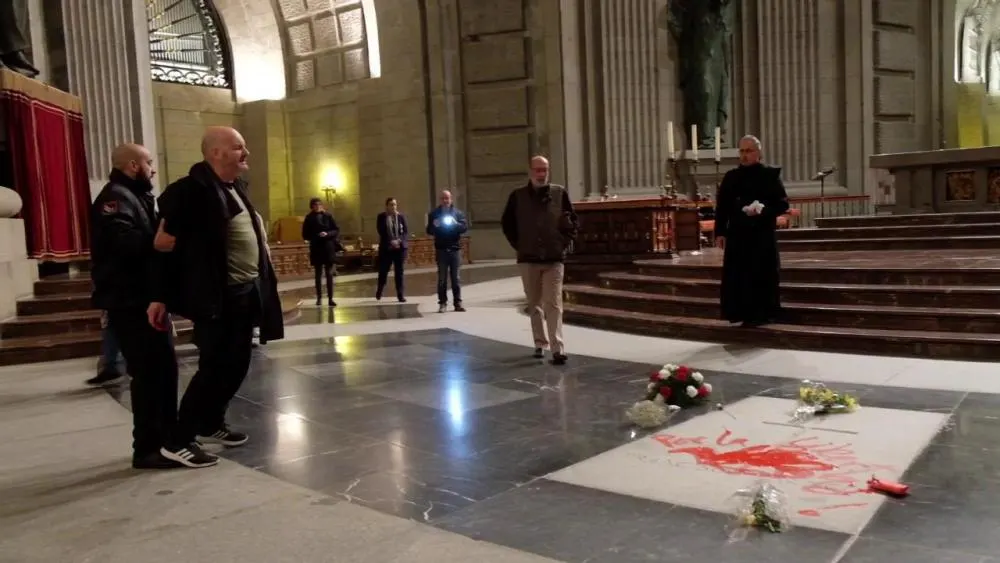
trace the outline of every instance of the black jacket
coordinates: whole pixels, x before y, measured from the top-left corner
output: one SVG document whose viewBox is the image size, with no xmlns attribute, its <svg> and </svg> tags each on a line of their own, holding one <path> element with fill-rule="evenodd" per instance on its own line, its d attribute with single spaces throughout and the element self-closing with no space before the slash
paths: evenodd
<svg viewBox="0 0 1000 563">
<path fill-rule="evenodd" d="M 333 265 L 336 259 L 336 253 L 342 249 L 339 239 L 339 228 L 332 215 L 325 212 L 310 212 L 304 219 L 302 229 L 302 236 L 309 244 L 310 264 L 314 266 Z M 326 237 L 321 237 L 319 233 L 326 233 Z"/>
<path fill-rule="evenodd" d="M 566 256 L 571 250 L 579 228 L 579 222 L 568 193 L 563 186 L 553 184 L 537 187 L 528 184 L 511 192 L 501 218 L 502 231 L 512 248 L 517 252 L 517 263 L 554 263 L 563 262 Z"/>
<path fill-rule="evenodd" d="M 465 215 L 453 206 L 446 209 L 440 206 L 430 212 L 427 217 L 426 233 L 434 238 L 434 249 L 454 251 L 461 249 L 461 235 L 467 232 L 468 226 Z M 454 220 L 453 224 L 443 224 L 442 219 L 446 216 L 451 216 Z M 439 227 L 434 225 L 435 220 L 439 221 Z"/>
<path fill-rule="evenodd" d="M 389 229 L 388 212 L 382 212 L 377 216 L 376 227 L 379 237 L 379 252 L 395 250 L 407 250 L 409 233 L 408 225 L 405 216 L 401 213 L 398 214 L 399 229 L 398 237 L 399 235 L 400 245 L 399 249 L 393 249 L 390 244 L 392 239 Z"/>
<path fill-rule="evenodd" d="M 91 276 L 93 284 L 92 302 L 94 307 L 101 309 L 146 308 L 152 300 L 153 281 L 158 275 L 159 254 L 153 249 L 153 240 L 159 223 L 149 182 L 135 181 L 116 169 L 111 173 L 109 182 L 98 195 L 91 207 Z"/>
<path fill-rule="evenodd" d="M 158 200 L 161 216 L 165 221 L 165 231 L 176 237 L 176 246 L 167 259 L 168 268 L 156 290 L 156 297 L 166 303 L 169 310 L 196 322 L 216 317 L 220 312 L 228 283 L 227 256 L 228 221 L 242 210 L 207 163 L 201 162 L 191 168 L 188 176 L 180 179 L 167 187 Z M 253 215 L 252 224 L 258 240 L 260 272 L 258 282 L 261 301 L 261 315 L 258 322 L 262 342 L 284 338 L 283 319 L 276 278 L 266 245 L 266 237 L 256 216 L 256 211 L 249 199 L 245 182 L 237 179 L 235 190 L 249 213 Z"/>
</svg>

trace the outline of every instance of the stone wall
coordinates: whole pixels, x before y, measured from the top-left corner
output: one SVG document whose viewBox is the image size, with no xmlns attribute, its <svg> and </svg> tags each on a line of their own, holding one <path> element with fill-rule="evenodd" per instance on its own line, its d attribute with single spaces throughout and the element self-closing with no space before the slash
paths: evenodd
<svg viewBox="0 0 1000 563">
<path fill-rule="evenodd" d="M 38 271 L 35 260 L 28 259 L 24 223 L 23 219 L 0 218 L 0 320 L 16 315 L 16 299 L 31 296 L 33 288 L 33 282 L 38 278 Z"/>
<path fill-rule="evenodd" d="M 156 162 L 162 187 L 186 175 L 191 165 L 201 160 L 200 142 L 206 127 L 218 125 L 239 127 L 241 110 L 233 100 L 231 90 L 155 82 L 153 88 L 157 142 Z"/>
</svg>

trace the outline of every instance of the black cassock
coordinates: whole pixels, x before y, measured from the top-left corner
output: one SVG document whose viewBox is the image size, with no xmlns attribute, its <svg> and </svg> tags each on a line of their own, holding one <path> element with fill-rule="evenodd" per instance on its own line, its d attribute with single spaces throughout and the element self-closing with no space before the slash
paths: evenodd
<svg viewBox="0 0 1000 563">
<path fill-rule="evenodd" d="M 790 209 L 786 193 L 780 177 L 781 168 L 756 164 L 734 168 L 726 173 L 719 189 L 716 206 L 715 235 L 725 237 L 725 244 L 720 302 L 722 318 L 731 322 L 764 323 L 777 319 L 780 312 L 780 291 L 779 287 L 780 263 L 776 233 L 776 219 Z M 742 209 L 756 200 L 765 205 L 759 216 L 748 216 Z"/>
</svg>

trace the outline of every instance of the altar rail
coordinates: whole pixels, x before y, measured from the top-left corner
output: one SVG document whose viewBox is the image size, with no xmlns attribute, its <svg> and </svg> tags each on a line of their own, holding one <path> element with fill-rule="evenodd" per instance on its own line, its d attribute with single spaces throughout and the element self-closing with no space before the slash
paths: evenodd
<svg viewBox="0 0 1000 563">
<path fill-rule="evenodd" d="M 799 213 L 796 221 L 791 224 L 791 228 L 802 227 L 815 227 L 815 219 L 822 218 L 874 215 L 875 207 L 870 196 L 864 195 L 858 196 L 793 197 L 789 197 L 789 203 L 792 209 L 797 209 Z"/>
</svg>

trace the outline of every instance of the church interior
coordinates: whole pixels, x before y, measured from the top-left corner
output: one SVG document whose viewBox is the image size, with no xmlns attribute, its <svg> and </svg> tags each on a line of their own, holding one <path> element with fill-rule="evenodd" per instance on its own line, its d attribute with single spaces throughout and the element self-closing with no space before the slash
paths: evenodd
<svg viewBox="0 0 1000 563">
<path fill-rule="evenodd" d="M 999 440 L 1000 277 L 1000 0 L 0 0 L 0 499 L 0 562 L 168 561 L 571 562 L 698 561 L 1000 563 Z M 249 154 L 242 180 L 258 215 L 280 299 L 285 338 L 254 343 L 248 374 L 229 404 L 226 422 L 250 436 L 245 445 L 212 449 L 220 464 L 204 471 L 146 471 L 127 467 L 133 420 L 129 365 L 108 347 L 108 316 L 93 304 L 92 204 L 108 183 L 116 147 L 130 142 L 149 149 L 157 196 L 207 158 L 203 134 L 221 126 L 239 131 Z M 544 156 L 552 184 L 567 191 L 579 229 L 559 265 L 558 306 L 568 360 L 548 362 L 536 336 L 524 253 L 511 247 L 505 213 Z M 782 186 L 781 211 L 767 214 L 766 249 L 780 259 L 780 318 L 736 324 L 723 304 L 742 243 L 721 186 L 755 163 L 744 160 L 754 149 Z M 445 189 L 469 223 L 455 244 L 462 294 L 450 311 L 433 215 Z M 321 306 L 320 275 L 302 224 L 318 204 L 336 220 L 340 243 L 328 306 Z M 391 199 L 410 224 L 393 300 L 384 298 L 382 214 Z M 195 322 L 174 314 L 175 347 L 182 391 L 200 368 Z M 116 381 L 93 383 L 110 369 Z"/>
</svg>

